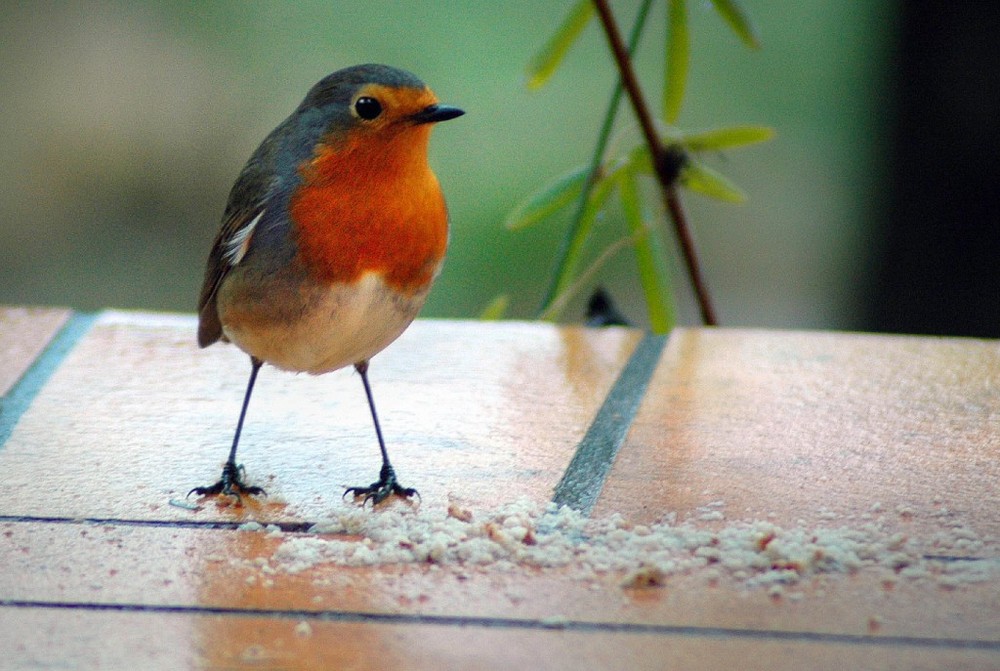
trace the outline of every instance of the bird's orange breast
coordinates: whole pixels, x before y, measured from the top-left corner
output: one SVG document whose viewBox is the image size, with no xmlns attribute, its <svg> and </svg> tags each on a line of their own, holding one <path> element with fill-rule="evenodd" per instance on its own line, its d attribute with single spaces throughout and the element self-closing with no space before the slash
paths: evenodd
<svg viewBox="0 0 1000 671">
<path fill-rule="evenodd" d="M 387 285 L 409 296 L 423 289 L 432 281 L 445 253 L 448 239 L 448 214 L 440 186 L 426 159 L 430 126 L 410 126 L 391 134 L 373 134 L 359 133 L 321 143 L 311 160 L 300 167 L 301 183 L 291 196 L 290 212 L 302 260 L 315 278 L 326 283 L 354 283 L 369 271 L 379 274 Z"/>
</svg>

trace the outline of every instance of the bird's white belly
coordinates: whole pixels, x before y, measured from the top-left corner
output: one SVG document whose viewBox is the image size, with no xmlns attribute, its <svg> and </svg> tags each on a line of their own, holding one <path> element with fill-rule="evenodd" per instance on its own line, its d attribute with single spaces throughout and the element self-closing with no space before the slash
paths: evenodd
<svg viewBox="0 0 1000 671">
<path fill-rule="evenodd" d="M 247 353 L 284 370 L 321 374 L 370 359 L 396 339 L 414 319 L 426 299 L 426 291 L 410 296 L 403 296 L 387 287 L 378 275 L 369 272 L 354 284 L 311 289 L 304 310 L 294 319 L 229 323 L 223 318 L 223 330 L 227 338 Z"/>
</svg>

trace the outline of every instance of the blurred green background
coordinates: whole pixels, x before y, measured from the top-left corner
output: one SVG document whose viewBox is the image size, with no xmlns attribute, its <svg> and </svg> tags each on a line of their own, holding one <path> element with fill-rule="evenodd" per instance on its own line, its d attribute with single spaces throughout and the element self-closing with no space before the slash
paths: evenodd
<svg viewBox="0 0 1000 671">
<path fill-rule="evenodd" d="M 449 200 L 453 226 L 448 262 L 423 315 L 443 317 L 475 316 L 500 292 L 511 295 L 511 317 L 530 317 L 538 307 L 566 221 L 512 234 L 500 225 L 510 209 L 541 184 L 587 160 L 616 74 L 595 21 L 547 88 L 529 93 L 524 86 L 524 65 L 562 19 L 569 2 L 508 1 L 246 2 L 170 2 L 2 3 L 0 24 L 2 105 L 0 109 L 0 303 L 66 305 L 86 310 L 106 307 L 193 311 L 207 254 L 232 182 L 258 142 L 294 108 L 312 83 L 335 69 L 361 62 L 382 62 L 411 70 L 427 82 L 443 101 L 464 107 L 468 115 L 434 131 L 431 159 Z M 706 3 L 692 3 L 692 65 L 682 127 L 692 130 L 741 123 L 772 125 L 779 135 L 768 144 L 710 157 L 706 161 L 741 185 L 751 199 L 740 207 L 688 195 L 685 199 L 723 325 L 853 329 L 861 320 L 861 293 L 871 271 L 872 221 L 882 206 L 878 191 L 885 174 L 886 79 L 897 17 L 892 3 L 880 1 L 745 0 L 764 44 L 761 52 L 746 51 Z M 666 3 L 657 3 L 636 64 L 651 101 L 659 100 Z M 642 322 L 643 307 L 626 250 L 599 277 L 632 319 Z M 604 219 L 593 249 L 622 235 L 621 223 Z M 683 322 L 695 321 L 687 287 L 678 277 Z M 638 3 L 614 2 L 623 27 L 629 26 Z M 582 298 L 563 317 L 579 319 Z M 633 123 L 629 109 L 618 125 Z"/>
</svg>

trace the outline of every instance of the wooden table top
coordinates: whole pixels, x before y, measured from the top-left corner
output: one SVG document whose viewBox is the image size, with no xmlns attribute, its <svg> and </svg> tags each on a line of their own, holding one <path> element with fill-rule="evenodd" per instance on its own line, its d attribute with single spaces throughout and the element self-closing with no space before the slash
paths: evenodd
<svg viewBox="0 0 1000 671">
<path fill-rule="evenodd" d="M 249 370 L 248 359 L 231 345 L 197 349 L 192 316 L 0 307 L 0 619 L 0 668 L 547 669 L 861 669 L 999 669 L 1000 654 L 1000 342 L 967 339 L 729 329 L 677 329 L 666 339 L 623 328 L 593 329 L 524 322 L 419 321 L 372 363 L 370 374 L 390 453 L 402 483 L 420 490 L 419 504 L 392 500 L 374 510 L 341 499 L 344 486 L 370 483 L 379 468 L 378 452 L 360 381 L 350 369 L 315 378 L 262 369 L 238 454 L 250 482 L 267 488 L 268 497 L 236 504 L 184 495 L 215 479 L 226 455 Z"/>
</svg>

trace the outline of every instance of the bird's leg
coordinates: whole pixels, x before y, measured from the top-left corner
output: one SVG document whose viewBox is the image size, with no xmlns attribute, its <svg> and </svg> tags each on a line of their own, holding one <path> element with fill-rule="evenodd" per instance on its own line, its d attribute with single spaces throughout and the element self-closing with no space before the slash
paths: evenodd
<svg viewBox="0 0 1000 671">
<path fill-rule="evenodd" d="M 232 496 L 239 500 L 242 494 L 255 495 L 267 495 L 263 488 L 245 484 L 243 480 L 244 471 L 242 465 L 236 464 L 236 455 L 240 437 L 249 402 L 257 375 L 263 362 L 255 357 L 251 357 L 252 368 L 234 437 L 230 451 L 219 481 L 211 485 L 193 488 L 187 495 L 212 496 L 221 494 Z"/>
<path fill-rule="evenodd" d="M 363 497 L 363 502 L 367 503 L 370 499 L 374 504 L 378 504 L 393 494 L 406 498 L 416 495 L 419 499 L 419 493 L 414 488 L 404 488 L 399 484 L 394 470 L 389 459 L 379 422 L 367 373 L 368 367 L 368 361 L 363 361 L 354 365 L 361 377 L 370 409 L 382 457 L 382 464 L 379 475 L 379 480 L 368 486 L 348 487 L 343 496 L 350 494 L 356 498 Z"/>
</svg>

